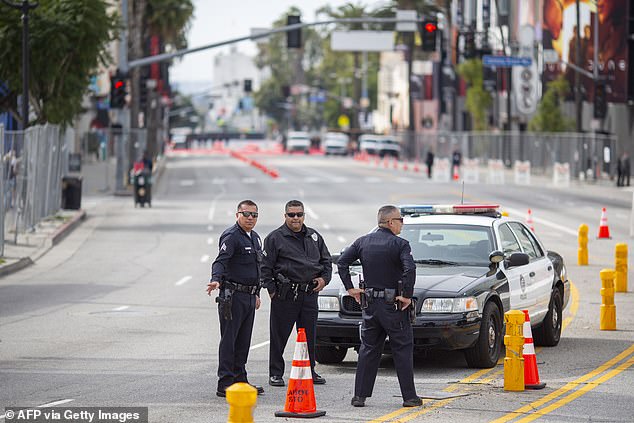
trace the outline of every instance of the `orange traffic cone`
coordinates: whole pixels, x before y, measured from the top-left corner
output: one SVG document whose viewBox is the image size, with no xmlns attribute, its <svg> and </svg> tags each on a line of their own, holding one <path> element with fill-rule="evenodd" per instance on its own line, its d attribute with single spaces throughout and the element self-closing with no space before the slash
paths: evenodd
<svg viewBox="0 0 634 423">
<path fill-rule="evenodd" d="M 608 226 L 607 220 L 606 207 L 602 208 L 602 212 L 600 220 L 600 224 L 599 228 L 598 239 L 605 238 L 610 239 L 609 227 Z"/>
<path fill-rule="evenodd" d="M 316 405 L 311 368 L 310 363 L 307 346 L 306 336 L 304 328 L 298 328 L 298 335 L 292 365 L 284 411 L 279 411 L 275 412 L 275 417 L 287 417 L 310 418 L 324 416 L 327 412 L 316 410 Z"/>
<path fill-rule="evenodd" d="M 403 171 L 408 171 L 409 169 L 407 161 L 404 161 L 403 164 Z"/>
<path fill-rule="evenodd" d="M 535 351 L 533 341 L 530 320 L 528 310 L 523 310 L 525 317 L 525 321 L 523 326 L 524 342 L 523 352 L 524 362 L 524 381 L 526 389 L 543 389 L 546 385 L 546 383 L 540 383 Z"/>
<path fill-rule="evenodd" d="M 531 209 L 528 209 L 526 221 L 527 226 L 531 229 L 531 231 L 535 232 L 534 224 L 532 216 L 532 212 Z"/>
<path fill-rule="evenodd" d="M 388 160 L 387 156 L 384 156 L 383 161 L 383 166 L 384 168 L 388 168 L 389 167 Z"/>
<path fill-rule="evenodd" d="M 419 173 L 420 171 L 419 165 L 418 163 L 418 159 L 416 159 L 414 163 L 413 170 L 415 173 Z"/>
<path fill-rule="evenodd" d="M 460 178 L 458 166 L 453 166 L 453 180 L 458 181 Z"/>
</svg>

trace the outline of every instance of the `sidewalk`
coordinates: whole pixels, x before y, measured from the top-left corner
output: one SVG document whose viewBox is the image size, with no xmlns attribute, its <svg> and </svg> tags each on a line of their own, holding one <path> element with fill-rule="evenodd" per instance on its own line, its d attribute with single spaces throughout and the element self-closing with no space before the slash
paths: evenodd
<svg viewBox="0 0 634 423">
<path fill-rule="evenodd" d="M 32 232 L 18 233 L 17 243 L 13 243 L 15 232 L 5 232 L 6 241 L 4 247 L 4 254 L 0 259 L 0 278 L 20 270 L 32 264 L 62 240 L 86 218 L 86 210 L 61 210 L 54 216 L 48 218 L 38 224 Z M 82 171 L 80 175 L 82 179 L 82 197 L 104 197 L 114 195 L 132 195 L 132 190 L 128 189 L 124 192 L 115 192 L 115 175 L 116 163 L 113 159 L 108 161 L 91 161 L 82 163 Z M 160 159 L 155 165 L 153 175 L 155 183 L 157 183 L 165 167 L 165 159 Z"/>
</svg>

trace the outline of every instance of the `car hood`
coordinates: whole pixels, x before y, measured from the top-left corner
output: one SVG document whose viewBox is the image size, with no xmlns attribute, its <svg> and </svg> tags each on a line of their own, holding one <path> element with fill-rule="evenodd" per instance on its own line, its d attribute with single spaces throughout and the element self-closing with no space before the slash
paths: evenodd
<svg viewBox="0 0 634 423">
<path fill-rule="evenodd" d="M 472 283 L 485 275 L 489 269 L 487 267 L 463 266 L 446 266 L 442 267 L 436 266 L 429 267 L 425 266 L 417 266 L 416 277 L 415 291 L 419 292 L 422 291 L 427 296 L 432 293 L 436 295 L 453 295 L 461 293 L 469 287 Z M 345 290 L 338 273 L 334 272 L 330 283 L 325 288 L 321 293 L 325 295 L 335 295 Z M 358 280 L 356 274 L 360 272 L 361 268 L 351 268 L 354 284 Z"/>
</svg>

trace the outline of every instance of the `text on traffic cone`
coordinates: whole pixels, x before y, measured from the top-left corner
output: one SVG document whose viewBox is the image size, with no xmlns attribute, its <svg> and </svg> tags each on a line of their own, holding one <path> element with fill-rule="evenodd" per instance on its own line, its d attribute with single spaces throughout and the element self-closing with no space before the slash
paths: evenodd
<svg viewBox="0 0 634 423">
<path fill-rule="evenodd" d="M 305 330 L 304 328 L 298 328 L 298 334 L 286 398 L 284 411 L 276 411 L 275 417 L 317 417 L 325 415 L 326 411 L 317 411 L 316 406 L 311 366 L 308 351 Z"/>
</svg>

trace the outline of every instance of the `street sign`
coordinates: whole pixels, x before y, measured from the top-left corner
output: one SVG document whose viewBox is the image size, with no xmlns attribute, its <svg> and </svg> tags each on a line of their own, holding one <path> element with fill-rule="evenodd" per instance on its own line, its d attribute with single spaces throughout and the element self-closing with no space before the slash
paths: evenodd
<svg viewBox="0 0 634 423">
<path fill-rule="evenodd" d="M 505 56 L 501 56 L 483 55 L 483 66 L 500 67 L 510 67 L 519 66 L 526 67 L 531 66 L 532 62 L 532 58 L 528 57 Z"/>
<path fill-rule="evenodd" d="M 349 127 L 350 123 L 350 121 L 347 115 L 343 115 L 343 114 L 339 116 L 338 120 L 338 124 L 340 128 L 346 129 Z"/>
</svg>

